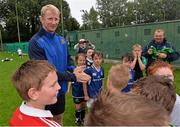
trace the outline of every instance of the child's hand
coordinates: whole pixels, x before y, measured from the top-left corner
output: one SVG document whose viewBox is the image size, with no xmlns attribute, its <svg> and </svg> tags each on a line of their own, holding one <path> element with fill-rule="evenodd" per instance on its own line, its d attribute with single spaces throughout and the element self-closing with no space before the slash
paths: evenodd
<svg viewBox="0 0 180 127">
<path fill-rule="evenodd" d="M 150 56 L 153 52 L 153 49 L 151 48 L 150 49 L 149 48 L 147 52 Z"/>
<path fill-rule="evenodd" d="M 164 53 L 158 53 L 158 57 L 163 59 L 167 57 L 168 56 Z"/>
<path fill-rule="evenodd" d="M 137 56 L 138 54 L 138 58 L 141 58 L 141 52 L 138 52 Z"/>
<path fill-rule="evenodd" d="M 89 96 L 84 96 L 84 100 L 87 101 L 89 100 Z"/>
</svg>

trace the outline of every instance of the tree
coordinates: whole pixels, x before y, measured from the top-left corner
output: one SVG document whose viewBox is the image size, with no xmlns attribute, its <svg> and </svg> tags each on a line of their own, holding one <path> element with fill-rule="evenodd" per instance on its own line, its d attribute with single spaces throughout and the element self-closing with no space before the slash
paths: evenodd
<svg viewBox="0 0 180 127">
<path fill-rule="evenodd" d="M 15 3 L 17 3 L 17 7 L 18 13 L 19 24 L 21 36 L 22 41 L 26 41 L 30 39 L 32 35 L 36 33 L 41 25 L 40 24 L 39 18 L 41 7 L 46 4 L 52 4 L 56 6 L 60 9 L 60 0 L 0 0 L 0 11 L 1 15 L 0 17 L 0 21 L 5 23 L 5 27 L 4 30 L 8 36 L 9 37 L 4 39 L 7 41 L 11 41 L 13 42 L 18 40 L 17 37 L 17 24 L 16 26 L 17 21 L 17 17 L 15 9 Z M 69 30 L 74 30 L 79 29 L 78 26 L 79 28 L 78 22 L 75 21 L 70 14 L 70 10 L 69 5 L 65 0 L 63 0 L 63 15 L 64 25 L 64 29 Z M 73 28 L 69 27 L 72 26 L 73 26 Z M 60 26 L 59 29 L 57 30 L 60 30 Z"/>
<path fill-rule="evenodd" d="M 99 20 L 98 17 L 98 12 L 93 8 L 95 7 L 91 7 L 90 11 L 89 12 L 86 10 L 82 10 L 83 12 L 82 18 L 83 20 L 83 24 L 81 28 L 82 29 L 96 29 L 101 27 L 101 25 L 98 20 Z"/>
<path fill-rule="evenodd" d="M 100 16 L 100 20 L 102 23 L 103 27 L 110 27 L 119 25 L 123 25 L 124 24 L 126 8 L 125 6 L 127 2 L 127 0 L 97 0 L 97 9 Z"/>
</svg>

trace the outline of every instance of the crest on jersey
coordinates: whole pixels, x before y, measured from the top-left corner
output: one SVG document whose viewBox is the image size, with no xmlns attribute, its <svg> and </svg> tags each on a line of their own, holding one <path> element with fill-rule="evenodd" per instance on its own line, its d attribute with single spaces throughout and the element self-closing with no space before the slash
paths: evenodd
<svg viewBox="0 0 180 127">
<path fill-rule="evenodd" d="M 61 39 L 61 44 L 65 44 L 65 40 L 63 39 Z"/>
<path fill-rule="evenodd" d="M 91 74 L 94 76 L 96 76 L 96 73 Z"/>
</svg>

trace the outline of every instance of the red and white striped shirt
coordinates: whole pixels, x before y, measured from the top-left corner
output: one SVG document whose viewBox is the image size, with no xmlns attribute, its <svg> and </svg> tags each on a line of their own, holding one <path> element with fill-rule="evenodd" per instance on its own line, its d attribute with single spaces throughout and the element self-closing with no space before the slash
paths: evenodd
<svg viewBox="0 0 180 127">
<path fill-rule="evenodd" d="M 49 110 L 44 110 L 35 108 L 28 106 L 23 102 L 21 106 L 18 108 L 16 110 L 10 120 L 10 126 L 42 126 L 57 127 L 61 127 L 58 123 L 52 120 L 52 118 L 53 116 Z"/>
</svg>

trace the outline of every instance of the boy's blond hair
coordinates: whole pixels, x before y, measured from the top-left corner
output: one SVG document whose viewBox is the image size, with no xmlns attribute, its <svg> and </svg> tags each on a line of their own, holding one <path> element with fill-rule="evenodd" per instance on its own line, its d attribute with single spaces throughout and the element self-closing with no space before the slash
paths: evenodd
<svg viewBox="0 0 180 127">
<path fill-rule="evenodd" d="M 136 45 L 135 43 L 132 47 L 132 50 L 136 49 L 134 48 L 138 48 L 142 49 L 142 46 L 141 45 L 136 43 Z"/>
<path fill-rule="evenodd" d="M 137 95 L 118 93 L 120 94 L 113 94 L 101 95 L 93 104 L 85 119 L 85 126 L 168 126 L 169 124 L 169 116 L 166 110 L 160 105 L 156 103 L 141 96 Z"/>
<path fill-rule="evenodd" d="M 108 75 L 108 80 L 112 83 L 107 85 L 110 85 L 116 89 L 120 91 L 122 89 L 126 87 L 124 86 L 127 86 L 129 78 L 130 78 L 129 70 L 127 66 L 122 64 L 118 64 L 113 66 L 112 67 L 109 72 Z"/>
<path fill-rule="evenodd" d="M 21 65 L 13 75 L 12 77 L 12 81 L 19 94 L 23 100 L 29 101 L 30 99 L 28 95 L 28 91 L 30 88 L 34 88 L 38 90 L 40 90 L 42 88 L 43 82 L 50 72 L 56 71 L 54 67 L 52 65 L 48 64 L 48 62 L 44 60 L 29 60 Z"/>
<path fill-rule="evenodd" d="M 45 16 L 43 15 L 45 14 L 47 10 L 51 10 L 54 11 L 54 10 L 58 12 L 60 15 L 60 13 L 59 9 L 55 6 L 51 4 L 49 4 L 44 6 L 43 6 L 41 10 L 41 16 Z"/>
</svg>

